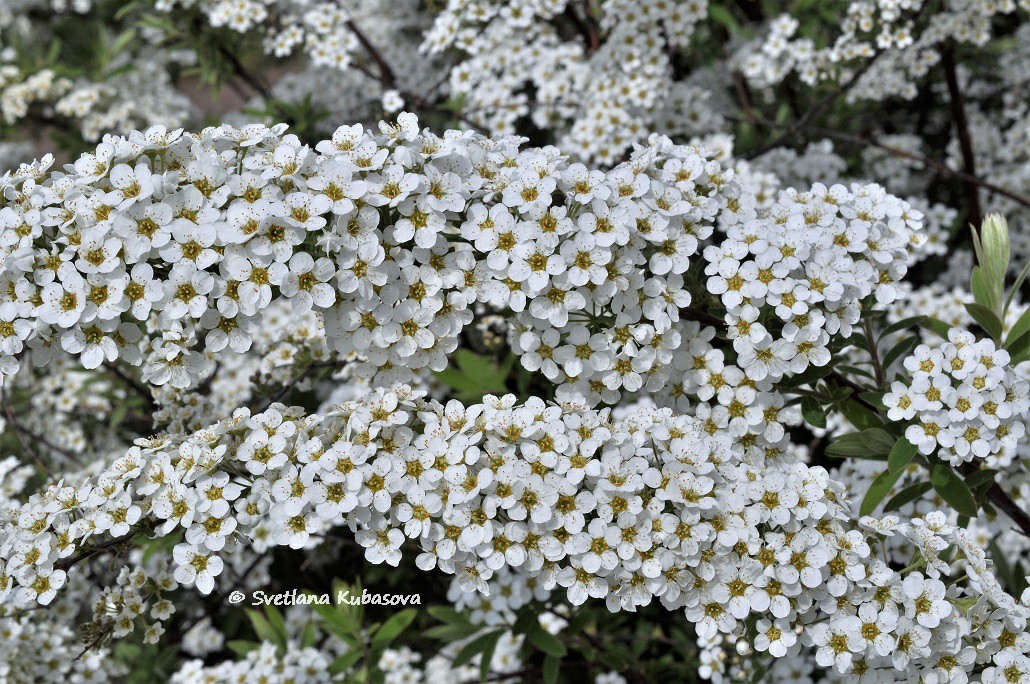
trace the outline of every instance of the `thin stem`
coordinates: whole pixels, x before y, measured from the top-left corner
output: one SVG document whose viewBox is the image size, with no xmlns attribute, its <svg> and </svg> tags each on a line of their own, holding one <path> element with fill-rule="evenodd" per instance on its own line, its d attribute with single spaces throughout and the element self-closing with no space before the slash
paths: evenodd
<svg viewBox="0 0 1030 684">
<path fill-rule="evenodd" d="M 1023 535 L 1030 538 L 1030 515 L 1017 504 L 998 484 L 994 483 L 987 492 L 987 496 L 993 505 L 1003 512 L 1016 524 Z M 981 468 L 982 462 L 979 458 L 962 464 L 958 467 L 959 472 L 967 476 Z"/>
<path fill-rule="evenodd" d="M 394 89 L 397 81 L 395 72 L 379 50 L 368 38 L 353 20 L 349 20 L 344 24 L 351 32 L 369 55 L 378 68 L 379 74 L 378 79 L 386 89 Z"/>
<path fill-rule="evenodd" d="M 14 430 L 17 438 L 25 454 L 34 460 L 46 476 L 48 480 L 54 479 L 46 463 L 35 451 L 26 439 L 27 436 L 33 436 L 29 432 L 22 427 L 15 414 L 11 406 L 6 389 L 0 387 L 0 395 L 7 418 Z"/>
<path fill-rule="evenodd" d="M 866 316 L 863 322 L 869 351 L 875 375 L 877 389 L 881 388 L 885 385 L 884 371 L 878 354 L 877 345 L 872 324 L 872 317 Z"/>
<path fill-rule="evenodd" d="M 976 173 L 975 159 L 963 97 L 958 81 L 953 44 L 941 50 L 942 61 L 949 93 L 951 115 L 955 128 L 963 161 L 964 172 L 970 176 L 975 177 Z M 969 222 L 977 226 L 981 224 L 983 216 L 977 189 L 974 184 L 966 183 L 967 200 L 969 204 Z"/>
<path fill-rule="evenodd" d="M 131 389 L 144 399 L 152 412 L 157 408 L 150 389 L 144 384 L 124 371 L 117 363 L 104 361 L 103 366 Z"/>
<path fill-rule="evenodd" d="M 786 131 L 764 146 L 746 156 L 748 160 L 754 159 L 782 146 L 812 123 L 828 109 L 843 95 L 851 89 L 874 63 L 881 53 L 877 53 L 869 59 L 844 83 L 835 90 L 821 99 L 793 124 L 789 125 Z"/>
</svg>

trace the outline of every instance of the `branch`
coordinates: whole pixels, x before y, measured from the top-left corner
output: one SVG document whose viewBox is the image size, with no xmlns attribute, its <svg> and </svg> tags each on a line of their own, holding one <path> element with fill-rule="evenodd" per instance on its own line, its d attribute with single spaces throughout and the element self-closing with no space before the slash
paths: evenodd
<svg viewBox="0 0 1030 684">
<path fill-rule="evenodd" d="M 988 498 L 995 507 L 1002 511 L 1019 527 L 1019 531 L 1025 536 L 1030 538 L 1030 515 L 1024 510 L 995 482 L 987 492 Z M 963 463 L 957 468 L 963 475 L 968 475 L 979 470 L 983 462 L 976 458 L 971 462 Z"/>
<path fill-rule="evenodd" d="M 352 20 L 348 19 L 345 25 L 351 31 L 362 46 L 376 64 L 379 71 L 379 80 L 386 89 L 394 89 L 396 86 L 396 74 L 382 54 L 376 47 Z"/>
<path fill-rule="evenodd" d="M 15 414 L 11 406 L 7 392 L 5 388 L 0 388 L 0 394 L 5 412 L 9 421 L 14 429 L 16 436 L 26 455 L 33 459 L 45 474 L 48 480 L 53 478 L 51 473 L 45 462 L 32 448 L 26 439 L 26 436 L 33 436 L 29 432 L 22 427 Z"/>
<path fill-rule="evenodd" d="M 250 73 L 232 52 L 221 45 L 219 49 L 220 54 L 227 60 L 232 67 L 235 74 L 245 83 L 266 100 L 272 99 L 270 90 L 266 84 L 259 78 L 255 75 Z"/>
<path fill-rule="evenodd" d="M 810 126 L 807 131 L 815 136 L 820 136 L 860 146 L 877 148 L 895 156 L 918 162 L 926 168 L 935 170 L 945 175 L 954 177 L 983 188 L 988 191 L 1008 198 L 1026 207 L 1030 207 L 1030 199 L 983 179 L 955 169 L 940 161 L 872 139 L 831 129 Z M 738 123 L 748 123 L 771 128 L 787 128 L 788 124 L 783 124 L 755 117 L 740 117 L 728 116 L 725 118 Z"/>
<path fill-rule="evenodd" d="M 106 541 L 84 550 L 73 556 L 59 560 L 54 564 L 57 569 L 66 570 L 79 563 L 90 558 L 95 555 L 110 548 L 118 546 L 131 540 L 138 534 L 144 530 L 138 529 L 132 530 L 124 535 Z"/>
<path fill-rule="evenodd" d="M 819 116 L 836 102 L 838 98 L 850 90 L 871 67 L 881 53 L 877 52 L 868 60 L 844 83 L 832 92 L 825 96 L 809 109 L 807 113 L 794 123 L 788 126 L 787 130 L 768 144 L 748 154 L 745 159 L 751 160 L 763 155 L 776 148 L 781 146 L 812 123 Z"/>
<path fill-rule="evenodd" d="M 105 369 L 109 371 L 146 401 L 152 413 L 157 407 L 152 394 L 149 388 L 140 381 L 130 375 L 114 362 L 109 362 L 105 361 L 103 365 Z"/>
<path fill-rule="evenodd" d="M 950 45 L 941 50 L 942 61 L 949 93 L 951 115 L 956 131 L 963 160 L 964 172 L 972 177 L 976 176 L 975 158 L 964 105 L 964 99 L 959 86 L 957 75 L 957 69 L 954 57 L 954 46 Z M 967 182 L 966 187 L 967 200 L 969 204 L 969 222 L 976 226 L 981 225 L 983 216 L 976 185 L 971 183 Z"/>
</svg>

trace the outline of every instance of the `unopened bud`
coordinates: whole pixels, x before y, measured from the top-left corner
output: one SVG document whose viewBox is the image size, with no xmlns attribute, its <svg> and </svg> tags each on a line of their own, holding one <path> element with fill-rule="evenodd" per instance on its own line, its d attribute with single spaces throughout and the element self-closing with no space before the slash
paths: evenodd
<svg viewBox="0 0 1030 684">
<path fill-rule="evenodd" d="M 1008 228 L 1006 219 L 999 214 L 989 214 L 982 224 L 980 236 L 985 264 L 982 265 L 992 283 L 998 290 L 1002 290 L 1004 286 L 1004 279 L 1008 268 L 1010 257 L 1010 249 Z"/>
</svg>

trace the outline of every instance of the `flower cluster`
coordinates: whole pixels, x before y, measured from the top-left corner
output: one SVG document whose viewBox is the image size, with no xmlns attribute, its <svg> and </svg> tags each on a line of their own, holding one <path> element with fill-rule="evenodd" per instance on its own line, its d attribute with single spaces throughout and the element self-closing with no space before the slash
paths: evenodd
<svg viewBox="0 0 1030 684">
<path fill-rule="evenodd" d="M 930 5 L 924 0 L 883 0 L 876 2 L 857 0 L 848 5 L 845 15 L 835 30 L 840 32 L 824 47 L 818 48 L 810 37 L 794 38 L 801 24 L 794 16 L 783 14 L 770 23 L 768 34 L 764 39 L 739 50 L 737 58 L 745 75 L 756 85 L 767 86 L 778 83 L 794 72 L 804 82 L 811 85 L 823 80 L 846 82 L 853 78 L 859 78 L 847 96 L 853 101 L 860 99 L 881 100 L 891 97 L 914 98 L 917 93 L 916 82 L 941 60 L 940 47 L 950 41 L 982 46 L 992 38 L 992 20 L 999 15 L 1008 15 L 1018 11 L 1016 0 L 967 0 L 947 3 L 930 14 L 923 11 Z"/>
<path fill-rule="evenodd" d="M 731 175 L 699 150 L 656 137 L 608 174 L 569 163 L 552 148 L 518 151 L 516 138 L 492 140 L 469 132 L 438 137 L 419 130 L 414 116 L 402 114 L 397 125 L 382 124 L 378 134 L 348 125 L 312 150 L 278 128 L 222 126 L 193 136 L 159 127 L 108 140 L 60 174 L 45 175 L 47 162 L 24 168 L 3 180 L 4 277 L 10 286 L 5 296 L 2 367 L 13 373 L 15 356 L 28 346 L 35 364 L 45 364 L 58 344 L 91 368 L 120 359 L 143 367 L 144 382 L 183 389 L 195 385 L 211 365 L 194 344 L 202 339 L 207 351 L 247 352 L 269 306 L 288 300 L 295 314 L 323 311 L 329 347 L 339 354 L 360 358 L 359 375 L 381 381 L 411 381 L 413 370 L 443 368 L 462 328 L 473 319 L 473 304 L 511 313 L 522 365 L 613 401 L 621 389 L 662 388 L 669 373 L 663 364 L 681 343 L 673 327 L 690 298 L 681 286 L 689 261 L 717 217 L 724 226 L 737 221 L 737 210 L 723 211 L 741 192 Z"/>
<path fill-rule="evenodd" d="M 939 454 L 954 465 L 984 458 L 991 467 L 1004 467 L 1010 463 L 1017 444 L 1025 434 L 1024 416 L 1030 408 L 1030 382 L 1020 377 L 1008 366 L 1009 353 L 996 347 L 990 339 L 977 341 L 971 333 L 952 328 L 947 342 L 937 346 L 921 345 L 903 363 L 911 375 L 910 383 L 895 381 L 883 401 L 889 407 L 888 416 L 892 421 L 916 421 L 906 429 L 905 436 L 923 454 L 930 454 L 940 447 Z"/>
<path fill-rule="evenodd" d="M 51 68 L 24 71 L 18 65 L 5 63 L 0 53 L 0 120 L 7 124 L 15 123 L 33 114 L 48 122 L 55 117 L 71 121 L 84 139 L 97 142 L 108 131 L 142 128 L 158 123 L 170 126 L 182 125 L 194 111 L 186 95 L 174 88 L 168 71 L 173 56 L 159 52 L 133 56 L 132 68 L 97 82 L 82 78 L 75 80 L 59 75 Z M 127 59 L 122 55 L 123 66 Z"/>
<path fill-rule="evenodd" d="M 562 587 L 572 604 L 603 597 L 611 610 L 646 605 L 656 598 L 668 608 L 683 608 L 702 640 L 743 637 L 751 615 L 762 620 L 754 648 L 782 655 L 810 642 L 842 672 L 856 671 L 861 661 L 875 667 L 937 669 L 945 655 L 967 644 L 982 648 L 1002 630 L 1020 634 L 1029 611 L 999 589 L 981 548 L 935 514 L 907 525 L 891 518 L 848 529 L 843 490 L 822 468 L 770 461 L 760 470 L 727 434 L 708 435 L 699 419 L 648 408 L 625 410 L 622 418 L 572 405 L 550 406 L 537 399 L 518 406 L 510 396 L 471 406 L 428 401 L 402 387 L 336 406 L 324 416 L 308 416 L 278 404 L 254 416 L 241 409 L 230 419 L 188 436 L 146 439 L 99 474 L 75 485 L 54 486 L 32 496 L 3 534 L 4 596 L 20 606 L 49 602 L 64 581 L 67 559 L 91 544 L 149 529 L 160 537 L 181 529 L 185 540 L 174 548 L 175 580 L 207 593 L 240 539 L 258 551 L 273 546 L 307 547 L 341 527 L 350 527 L 370 563 L 398 564 L 407 539 L 419 548 L 416 565 L 452 573 L 467 590 L 487 591 L 490 578 L 503 568 L 535 574 L 543 588 Z M 893 534 L 904 534 L 918 549 L 927 572 L 902 579 L 871 551 Z M 983 605 L 983 620 L 969 621 L 955 602 Z M 969 581 L 947 587 L 940 578 L 952 574 L 952 564 L 965 570 Z M 962 553 L 949 565 L 939 552 L 954 542 Z M 1018 645 L 988 649 L 999 665 Z"/>
<path fill-rule="evenodd" d="M 434 54 L 456 46 L 468 56 L 449 71 L 451 92 L 462 98 L 468 119 L 496 133 L 512 132 L 518 119 L 529 115 L 537 126 L 556 129 L 561 146 L 585 160 L 611 164 L 654 129 L 658 116 L 678 121 L 675 130 L 661 129 L 664 134 L 712 132 L 721 122 L 720 116 L 698 96 L 698 88 L 675 75 L 672 55 L 687 47 L 696 24 L 707 16 L 707 1 L 680 3 L 641 3 L 625 0 L 577 5 L 566 0 L 516 5 L 494 0 L 472 3 L 450 2 L 425 35 L 424 47 Z M 559 23 L 572 17 L 587 38 L 569 40 Z"/>
<path fill-rule="evenodd" d="M 883 305 L 892 302 L 898 294 L 894 286 L 906 273 L 909 244 L 916 242 L 922 215 L 876 185 L 828 188 L 817 183 L 810 192 L 784 191 L 764 216 L 730 227 L 725 241 L 705 248 L 707 290 L 718 296 L 725 308 L 734 348 L 755 380 L 804 372 L 810 365 L 825 366 L 830 360 L 829 344 L 831 335 L 850 336 L 861 315 L 861 301 L 872 294 Z"/>
</svg>

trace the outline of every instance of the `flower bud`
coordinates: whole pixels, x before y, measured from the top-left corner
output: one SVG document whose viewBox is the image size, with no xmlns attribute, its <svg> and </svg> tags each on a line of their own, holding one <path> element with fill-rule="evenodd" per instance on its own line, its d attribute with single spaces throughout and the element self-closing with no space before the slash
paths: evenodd
<svg viewBox="0 0 1030 684">
<path fill-rule="evenodd" d="M 1007 271 L 1010 257 L 1009 237 L 1007 223 L 1004 217 L 999 214 L 989 214 L 985 219 L 982 225 L 980 238 L 982 247 L 984 263 L 982 265 L 987 274 L 991 284 L 999 292 L 1003 291 L 1005 275 Z"/>
</svg>

